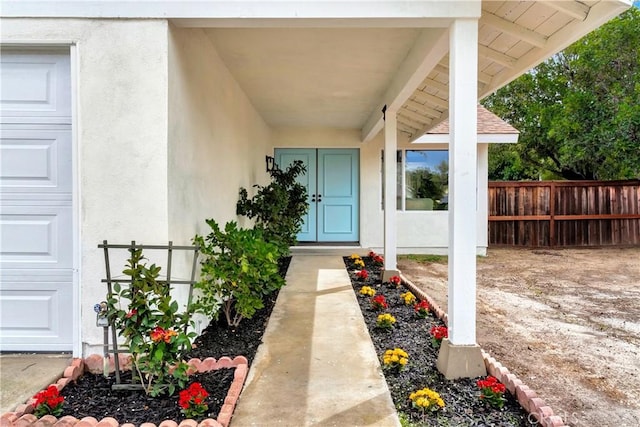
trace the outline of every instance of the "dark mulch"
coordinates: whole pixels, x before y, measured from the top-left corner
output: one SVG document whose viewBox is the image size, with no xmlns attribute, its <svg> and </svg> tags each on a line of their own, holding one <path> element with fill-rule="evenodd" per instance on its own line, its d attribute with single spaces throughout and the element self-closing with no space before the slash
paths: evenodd
<svg viewBox="0 0 640 427">
<path fill-rule="evenodd" d="M 165 420 L 173 420 L 179 423 L 185 418 L 178 405 L 178 393 L 168 396 L 154 398 L 148 396 L 142 391 L 115 391 L 110 388 L 116 382 L 113 375 L 106 379 L 103 375 L 85 374 L 80 378 L 76 384 L 69 384 L 60 392 L 65 398 L 63 415 L 71 415 L 78 419 L 89 416 L 93 417 L 99 420 L 106 417 L 114 417 L 120 424 L 131 423 L 138 425 L 148 422 L 158 425 Z M 232 383 L 235 369 L 223 369 L 206 373 L 191 375 L 190 382 L 200 382 L 210 395 L 206 400 L 210 410 L 203 418 L 216 418 L 218 413 L 222 406 L 228 389 Z M 124 372 L 122 376 L 123 382 L 131 383 L 131 372 Z"/>
<path fill-rule="evenodd" d="M 528 415 L 510 394 L 506 392 L 507 402 L 501 410 L 490 408 L 480 401 L 476 379 L 447 380 L 436 368 L 438 350 L 432 346 L 429 332 L 432 326 L 445 326 L 433 313 L 425 319 L 421 319 L 416 316 L 412 306 L 405 305 L 399 295 L 408 290 L 403 287 L 396 287 L 389 284 L 381 284 L 380 277 L 381 267 L 374 265 L 370 257 L 364 257 L 365 268 L 370 274 L 366 281 L 358 281 L 355 274 L 357 270 L 349 258 L 345 257 L 345 262 L 376 351 L 381 356 L 388 349 L 401 348 L 409 354 L 409 364 L 403 371 L 395 372 L 385 371 L 385 377 L 396 407 L 405 419 L 420 426 L 490 426 L 499 427 L 536 425 L 528 422 Z M 413 391 L 427 387 L 439 393 L 446 405 L 443 410 L 423 417 L 417 410 L 412 408 L 408 397 Z M 385 295 L 389 308 L 384 311 L 375 311 L 372 307 L 370 297 L 358 295 L 359 290 L 365 285 L 376 289 L 376 295 Z M 383 312 L 391 313 L 398 321 L 392 331 L 386 331 L 376 328 L 377 315 Z"/>
<path fill-rule="evenodd" d="M 374 328 L 378 312 L 371 310 L 370 298 L 358 296 L 361 308 L 376 350 L 381 355 L 386 349 L 400 347 L 410 354 L 409 368 L 399 373 L 384 372 L 395 405 L 404 419 L 404 425 L 427 426 L 487 426 L 498 427 L 535 425 L 527 422 L 527 415 L 511 395 L 502 411 L 488 408 L 479 401 L 475 378 L 451 381 L 445 379 L 436 369 L 437 351 L 430 344 L 429 329 L 434 325 L 443 325 L 433 316 L 421 320 L 415 316 L 412 308 L 401 303 L 399 295 L 403 290 L 379 284 L 380 268 L 373 265 L 369 258 L 365 257 L 366 269 L 372 274 L 366 282 L 357 281 L 349 258 L 344 258 L 356 293 L 365 284 L 375 288 L 378 294 L 385 295 L 389 304 L 389 311 L 398 319 L 393 332 L 382 332 Z M 71 384 L 64 388 L 61 394 L 65 397 L 65 415 L 72 415 L 79 419 L 88 415 L 99 419 L 110 416 L 122 423 L 140 424 L 144 422 L 151 422 L 157 425 L 162 421 L 169 419 L 179 422 L 184 419 L 177 405 L 177 394 L 171 397 L 151 398 L 140 392 L 111 391 L 112 378 L 106 379 L 100 375 L 86 374 L 75 384 Z M 263 309 L 259 310 L 253 318 L 243 320 L 236 330 L 229 329 L 222 319 L 212 322 L 195 341 L 196 346 L 187 356 L 199 358 L 243 355 L 252 363 L 277 297 L 275 293 L 268 298 Z M 208 400 L 209 412 L 202 418 L 216 418 L 233 378 L 233 369 L 223 369 L 218 371 L 194 375 L 191 380 L 201 382 L 210 395 Z M 411 407 L 408 397 L 411 392 L 426 386 L 440 393 L 446 404 L 445 409 L 424 419 Z M 290 261 L 288 257 L 281 265 L 281 271 L 284 277 Z"/>
<path fill-rule="evenodd" d="M 70 415 L 80 419 L 89 415 L 99 420 L 106 417 L 113 417 L 121 423 L 132 423 L 138 425 L 148 421 L 157 425 L 166 420 L 173 420 L 179 423 L 185 419 L 178 406 L 178 392 L 173 395 L 153 398 L 140 391 L 113 391 L 110 386 L 115 383 L 115 375 L 108 377 L 86 373 L 74 384 L 67 385 L 60 393 L 65 399 L 63 416 Z M 251 319 L 244 319 L 236 329 L 228 328 L 223 317 L 217 320 L 213 320 L 195 341 L 195 348 L 186 355 L 186 359 L 213 357 L 217 359 L 224 356 L 234 357 L 240 355 L 245 356 L 251 364 L 260 343 L 269 318 L 277 297 L 277 292 L 266 299 L 264 308 L 260 309 Z M 216 418 L 233 380 L 234 369 L 222 369 L 205 373 L 194 374 L 189 382 L 200 382 L 209 394 L 207 401 L 210 410 L 201 419 Z M 288 257 L 280 261 L 280 274 L 285 277 L 291 258 Z M 122 376 L 123 383 L 130 382 L 131 376 L 130 372 L 124 372 Z"/>
</svg>

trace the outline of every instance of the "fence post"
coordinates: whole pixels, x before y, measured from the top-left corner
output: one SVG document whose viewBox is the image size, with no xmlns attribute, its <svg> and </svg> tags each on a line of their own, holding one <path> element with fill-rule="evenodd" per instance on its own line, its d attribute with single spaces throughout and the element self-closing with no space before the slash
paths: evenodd
<svg viewBox="0 0 640 427">
<path fill-rule="evenodd" d="M 551 248 L 555 248 L 556 244 L 555 215 L 555 198 L 556 186 L 554 180 L 550 184 L 549 206 L 550 212 L 549 211 L 550 217 L 549 230 L 550 236 L 549 240 Z"/>
</svg>

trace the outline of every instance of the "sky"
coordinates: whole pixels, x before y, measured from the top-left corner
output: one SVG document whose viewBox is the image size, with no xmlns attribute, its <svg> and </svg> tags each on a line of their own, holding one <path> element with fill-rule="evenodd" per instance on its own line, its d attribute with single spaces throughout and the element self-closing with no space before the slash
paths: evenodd
<svg viewBox="0 0 640 427">
<path fill-rule="evenodd" d="M 406 150 L 406 170 L 414 170 L 420 167 L 424 168 L 426 167 L 431 170 L 437 171 L 437 167 L 443 160 L 448 162 L 448 151 L 444 150 L 440 151 L 426 150 L 414 151 Z"/>
</svg>

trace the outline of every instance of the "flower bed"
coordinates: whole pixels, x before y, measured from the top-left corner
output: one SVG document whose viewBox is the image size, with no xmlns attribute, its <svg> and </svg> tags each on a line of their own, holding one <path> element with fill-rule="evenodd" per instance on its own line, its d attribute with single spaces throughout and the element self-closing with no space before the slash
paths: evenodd
<svg viewBox="0 0 640 427">
<path fill-rule="evenodd" d="M 380 283 L 380 260 L 370 256 L 362 258 L 345 256 L 345 263 L 376 350 L 380 356 L 386 379 L 394 402 L 404 423 L 411 426 L 462 425 L 525 426 L 536 425 L 563 426 L 563 422 L 538 396 L 505 368 L 484 352 L 485 363 L 489 375 L 494 377 L 506 390 L 502 399 L 486 399 L 480 386 L 488 384 L 480 381 L 488 381 L 494 384 L 490 378 L 446 380 L 435 367 L 438 354 L 439 341 L 445 336 L 448 317 L 427 295 L 403 277 L 400 286 L 394 283 Z M 407 360 L 401 368 L 384 369 L 387 351 L 400 348 L 407 354 Z M 380 328 L 378 319 L 383 313 L 392 316 L 395 320 L 389 329 Z M 382 311 L 374 307 L 371 294 L 383 297 L 389 308 Z M 364 269 L 368 272 L 366 280 L 358 272 Z M 438 399 L 433 393 L 437 393 L 444 406 L 440 408 Z M 491 402 L 501 402 L 500 407 Z M 364 292 L 360 292 L 363 287 L 368 287 Z M 496 391 L 503 390 L 497 386 Z"/>
<path fill-rule="evenodd" d="M 207 427 L 228 427 L 231 417 L 248 372 L 248 360 L 242 356 L 238 356 L 233 359 L 228 357 L 200 359 L 194 358 L 188 361 L 190 375 L 202 374 L 225 369 L 234 369 L 233 378 L 225 399 L 216 419 L 207 418 L 199 422 L 193 419 L 185 419 L 179 423 L 173 420 L 164 420 L 157 425 L 163 427 L 185 426 L 192 427 L 198 426 Z M 52 425 L 86 427 L 98 426 L 103 427 L 115 427 L 121 424 L 113 416 L 98 420 L 93 417 L 85 417 L 78 419 L 72 416 L 64 416 L 59 419 L 51 414 L 38 418 L 34 413 L 36 400 L 32 398 L 26 403 L 18 406 L 15 411 L 2 414 L 1 418 L 3 426 L 15 426 L 25 427 L 39 422 Z M 103 360 L 101 356 L 93 355 L 86 359 L 74 359 L 54 386 L 61 391 L 72 382 L 76 381 L 86 372 L 92 372 L 97 374 L 102 372 Z M 125 356 L 120 359 L 123 366 L 127 366 L 128 360 Z M 152 427 L 156 425 L 152 423 L 144 423 L 145 427 Z M 113 370 L 113 358 L 109 362 Z M 132 427 L 134 424 L 122 424 L 128 427 Z"/>
</svg>

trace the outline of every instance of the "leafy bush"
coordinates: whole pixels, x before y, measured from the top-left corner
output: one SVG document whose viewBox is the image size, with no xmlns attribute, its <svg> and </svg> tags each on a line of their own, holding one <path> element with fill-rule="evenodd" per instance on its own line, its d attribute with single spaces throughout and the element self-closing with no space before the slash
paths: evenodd
<svg viewBox="0 0 640 427">
<path fill-rule="evenodd" d="M 201 261 L 201 280 L 194 286 L 202 292 L 195 305 L 197 310 L 207 315 L 217 316 L 221 304 L 228 326 L 236 327 L 242 319 L 252 317 L 255 311 L 263 307 L 263 301 L 266 296 L 283 286 L 284 280 L 279 274 L 278 262 L 280 253 L 277 245 L 265 241 L 262 228 L 246 229 L 238 228 L 236 222 L 227 223 L 223 232 L 215 220 L 210 219 L 205 221 L 213 230 L 205 237 L 197 235 L 193 239 L 195 244 L 199 245 L 203 257 Z"/>
<path fill-rule="evenodd" d="M 170 286 L 158 280 L 161 268 L 154 264 L 147 266 L 141 249 L 133 249 L 123 273 L 131 279 L 131 284 L 115 283 L 113 291 L 107 298 L 109 320 L 120 336 L 125 338 L 124 346 L 130 351 L 134 368 L 141 381 L 146 393 L 156 397 L 166 391 L 170 396 L 175 392 L 176 386 L 183 388 L 187 381 L 187 365 L 183 357 L 183 352 L 191 349 L 191 340 L 196 334 L 186 332 L 188 326 L 192 326 L 190 307 L 182 313 L 178 313 L 179 305 L 170 295 Z M 121 309 L 126 300 L 128 302 L 127 310 Z"/>
<path fill-rule="evenodd" d="M 305 187 L 296 181 L 297 177 L 305 173 L 307 169 L 301 161 L 295 161 L 283 171 L 277 168 L 271 171 L 271 183 L 266 186 L 254 185 L 257 191 L 254 197 L 249 200 L 246 188 L 241 188 L 239 193 L 240 199 L 237 203 L 236 213 L 255 220 L 255 227 L 263 230 L 265 240 L 275 243 L 278 247 L 281 256 L 289 256 L 289 247 L 297 244 L 296 236 L 301 230 L 304 215 L 308 212 L 307 192 Z"/>
</svg>

